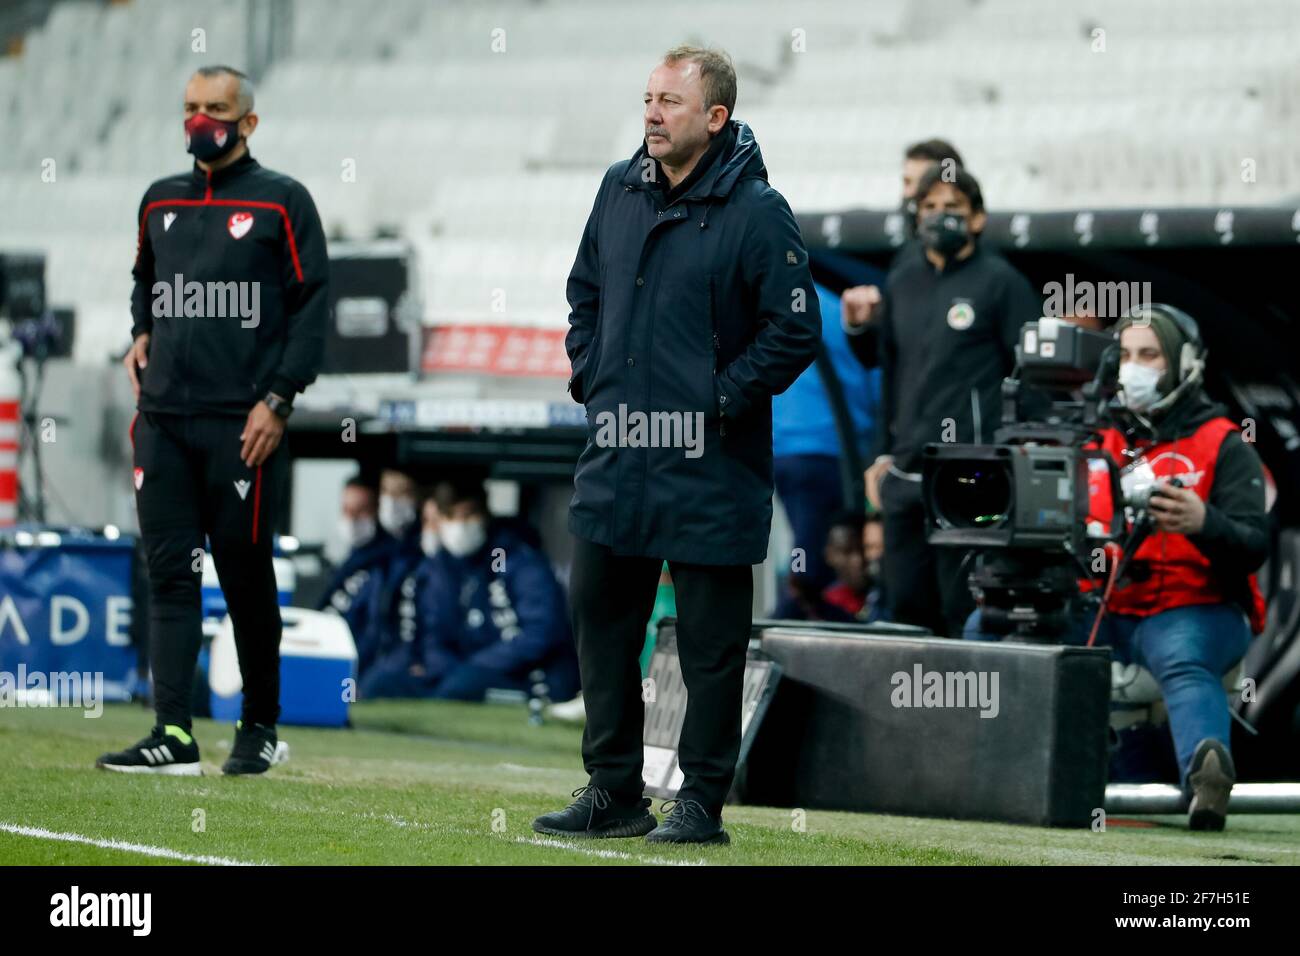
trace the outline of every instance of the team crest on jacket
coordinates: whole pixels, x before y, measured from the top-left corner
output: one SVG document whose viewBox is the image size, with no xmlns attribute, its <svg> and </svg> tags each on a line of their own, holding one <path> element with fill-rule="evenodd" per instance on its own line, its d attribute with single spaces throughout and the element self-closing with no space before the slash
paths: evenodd
<svg viewBox="0 0 1300 956">
<path fill-rule="evenodd" d="M 228 230 L 234 239 L 239 239 L 248 233 L 253 224 L 253 214 L 246 212 L 237 212 L 230 216 L 228 222 Z"/>
<path fill-rule="evenodd" d="M 133 473 L 134 487 L 138 490 L 140 490 L 142 486 L 144 474 L 143 469 L 139 467 L 135 467 Z"/>
<path fill-rule="evenodd" d="M 956 300 L 947 312 L 947 323 L 953 330 L 963 331 L 971 327 L 975 319 L 975 311 L 970 302 L 963 300 Z"/>
</svg>

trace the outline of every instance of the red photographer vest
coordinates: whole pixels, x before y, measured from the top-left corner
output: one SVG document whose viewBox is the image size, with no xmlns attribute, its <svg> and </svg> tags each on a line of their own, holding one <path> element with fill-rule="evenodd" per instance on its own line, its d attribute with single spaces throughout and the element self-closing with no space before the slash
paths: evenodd
<svg viewBox="0 0 1300 956">
<path fill-rule="evenodd" d="M 1138 548 L 1129 567 L 1145 563 L 1151 572 L 1147 580 L 1134 581 L 1113 591 L 1107 607 L 1114 613 L 1148 616 L 1177 607 L 1227 602 L 1231 600 L 1207 559 L 1185 535 L 1155 531 Z M 1191 488 L 1204 501 L 1208 501 L 1218 454 L 1225 436 L 1239 428 L 1225 416 L 1208 419 L 1190 436 L 1137 448 L 1158 479 L 1179 478 L 1184 487 Z M 1114 508 L 1105 470 L 1090 470 L 1090 518 L 1109 525 Z M 1254 574 L 1249 575 L 1249 605 L 1246 609 L 1253 633 L 1262 633 L 1265 621 L 1265 604 Z M 1126 441 L 1117 429 L 1102 430 L 1102 446 L 1122 469 L 1134 460 L 1125 455 Z"/>
</svg>

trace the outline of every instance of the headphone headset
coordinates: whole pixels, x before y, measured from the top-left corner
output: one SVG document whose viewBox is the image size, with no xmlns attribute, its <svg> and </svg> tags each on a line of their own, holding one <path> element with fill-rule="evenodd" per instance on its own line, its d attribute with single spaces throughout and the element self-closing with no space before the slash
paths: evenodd
<svg viewBox="0 0 1300 956">
<path fill-rule="evenodd" d="M 1179 328 L 1186 340 L 1181 348 L 1178 360 L 1179 379 L 1177 385 L 1166 395 L 1147 409 L 1147 414 L 1163 411 L 1175 403 L 1185 391 L 1195 387 L 1203 381 L 1205 364 L 1208 351 L 1201 336 L 1197 322 L 1186 312 L 1174 306 L 1162 303 L 1153 303 L 1144 307 L 1136 308 L 1127 312 L 1125 318 L 1144 319 L 1149 327 L 1151 313 L 1157 313 L 1171 321 Z"/>
</svg>

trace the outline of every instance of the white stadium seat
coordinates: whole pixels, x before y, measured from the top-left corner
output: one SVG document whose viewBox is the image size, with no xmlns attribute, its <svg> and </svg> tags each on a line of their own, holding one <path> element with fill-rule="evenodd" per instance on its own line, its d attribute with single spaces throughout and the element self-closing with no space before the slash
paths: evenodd
<svg viewBox="0 0 1300 956">
<path fill-rule="evenodd" d="M 958 144 L 994 209 L 1279 203 L 1300 194 L 1300 61 L 1293 53 L 1300 8 L 1293 0 L 1086 0 L 1061 7 L 1036 0 L 884 0 L 850 7 L 839 0 L 666 0 L 647 18 L 640 7 L 585 0 L 525 2 L 298 0 L 285 36 L 259 83 L 255 156 L 309 185 L 330 237 L 365 238 L 380 230 L 405 234 L 419 252 L 427 322 L 565 325 L 564 279 L 602 171 L 634 150 L 641 138 L 640 92 L 658 54 L 680 42 L 711 42 L 731 51 L 741 80 L 737 116 L 753 125 L 774 182 L 796 209 L 896 206 L 900 151 L 911 141 L 940 135 Z M 0 58 L 0 249 L 49 249 L 49 299 L 80 311 L 78 357 L 96 361 L 124 344 L 136 205 L 151 179 L 185 168 L 179 104 L 185 77 L 204 62 L 247 63 L 248 5 L 236 0 L 143 0 L 114 4 L 65 0 L 26 38 L 20 54 Z"/>
</svg>

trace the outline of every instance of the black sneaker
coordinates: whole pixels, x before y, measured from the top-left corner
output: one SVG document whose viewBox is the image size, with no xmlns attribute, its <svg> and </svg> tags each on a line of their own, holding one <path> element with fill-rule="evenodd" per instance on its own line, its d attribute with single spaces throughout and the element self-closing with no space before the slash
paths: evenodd
<svg viewBox="0 0 1300 956">
<path fill-rule="evenodd" d="M 728 844 L 730 840 L 728 833 L 722 828 L 721 817 L 714 818 L 700 802 L 690 799 L 678 799 L 665 802 L 659 810 L 669 814 L 660 825 L 646 836 L 646 841 L 653 843 L 685 843 Z"/>
<path fill-rule="evenodd" d="M 1232 788 L 1236 780 L 1234 763 L 1226 746 L 1218 740 L 1208 738 L 1200 741 L 1194 753 L 1188 776 L 1188 784 L 1192 793 L 1188 816 L 1189 829 L 1196 830 L 1222 831 L 1225 826 L 1228 805 Z"/>
<path fill-rule="evenodd" d="M 278 741 L 274 726 L 255 724 L 245 727 L 241 719 L 236 725 L 236 735 L 231 754 L 222 767 L 223 774 L 229 775 L 265 773 L 272 766 L 285 762 L 289 756 L 288 744 Z"/>
<path fill-rule="evenodd" d="M 589 838 L 622 838 L 643 836 L 656 828 L 657 820 L 649 809 L 651 802 L 648 798 L 638 798 L 633 802 L 620 801 L 608 790 L 588 785 L 575 790 L 571 795 L 577 798 L 567 809 L 546 814 L 535 819 L 532 826 L 535 832 L 559 836 Z"/>
<path fill-rule="evenodd" d="M 198 746 L 192 735 L 178 725 L 154 725 L 150 736 L 123 751 L 104 754 L 98 758 L 95 764 L 97 768 L 118 772 L 169 775 L 202 776 Z"/>
</svg>

